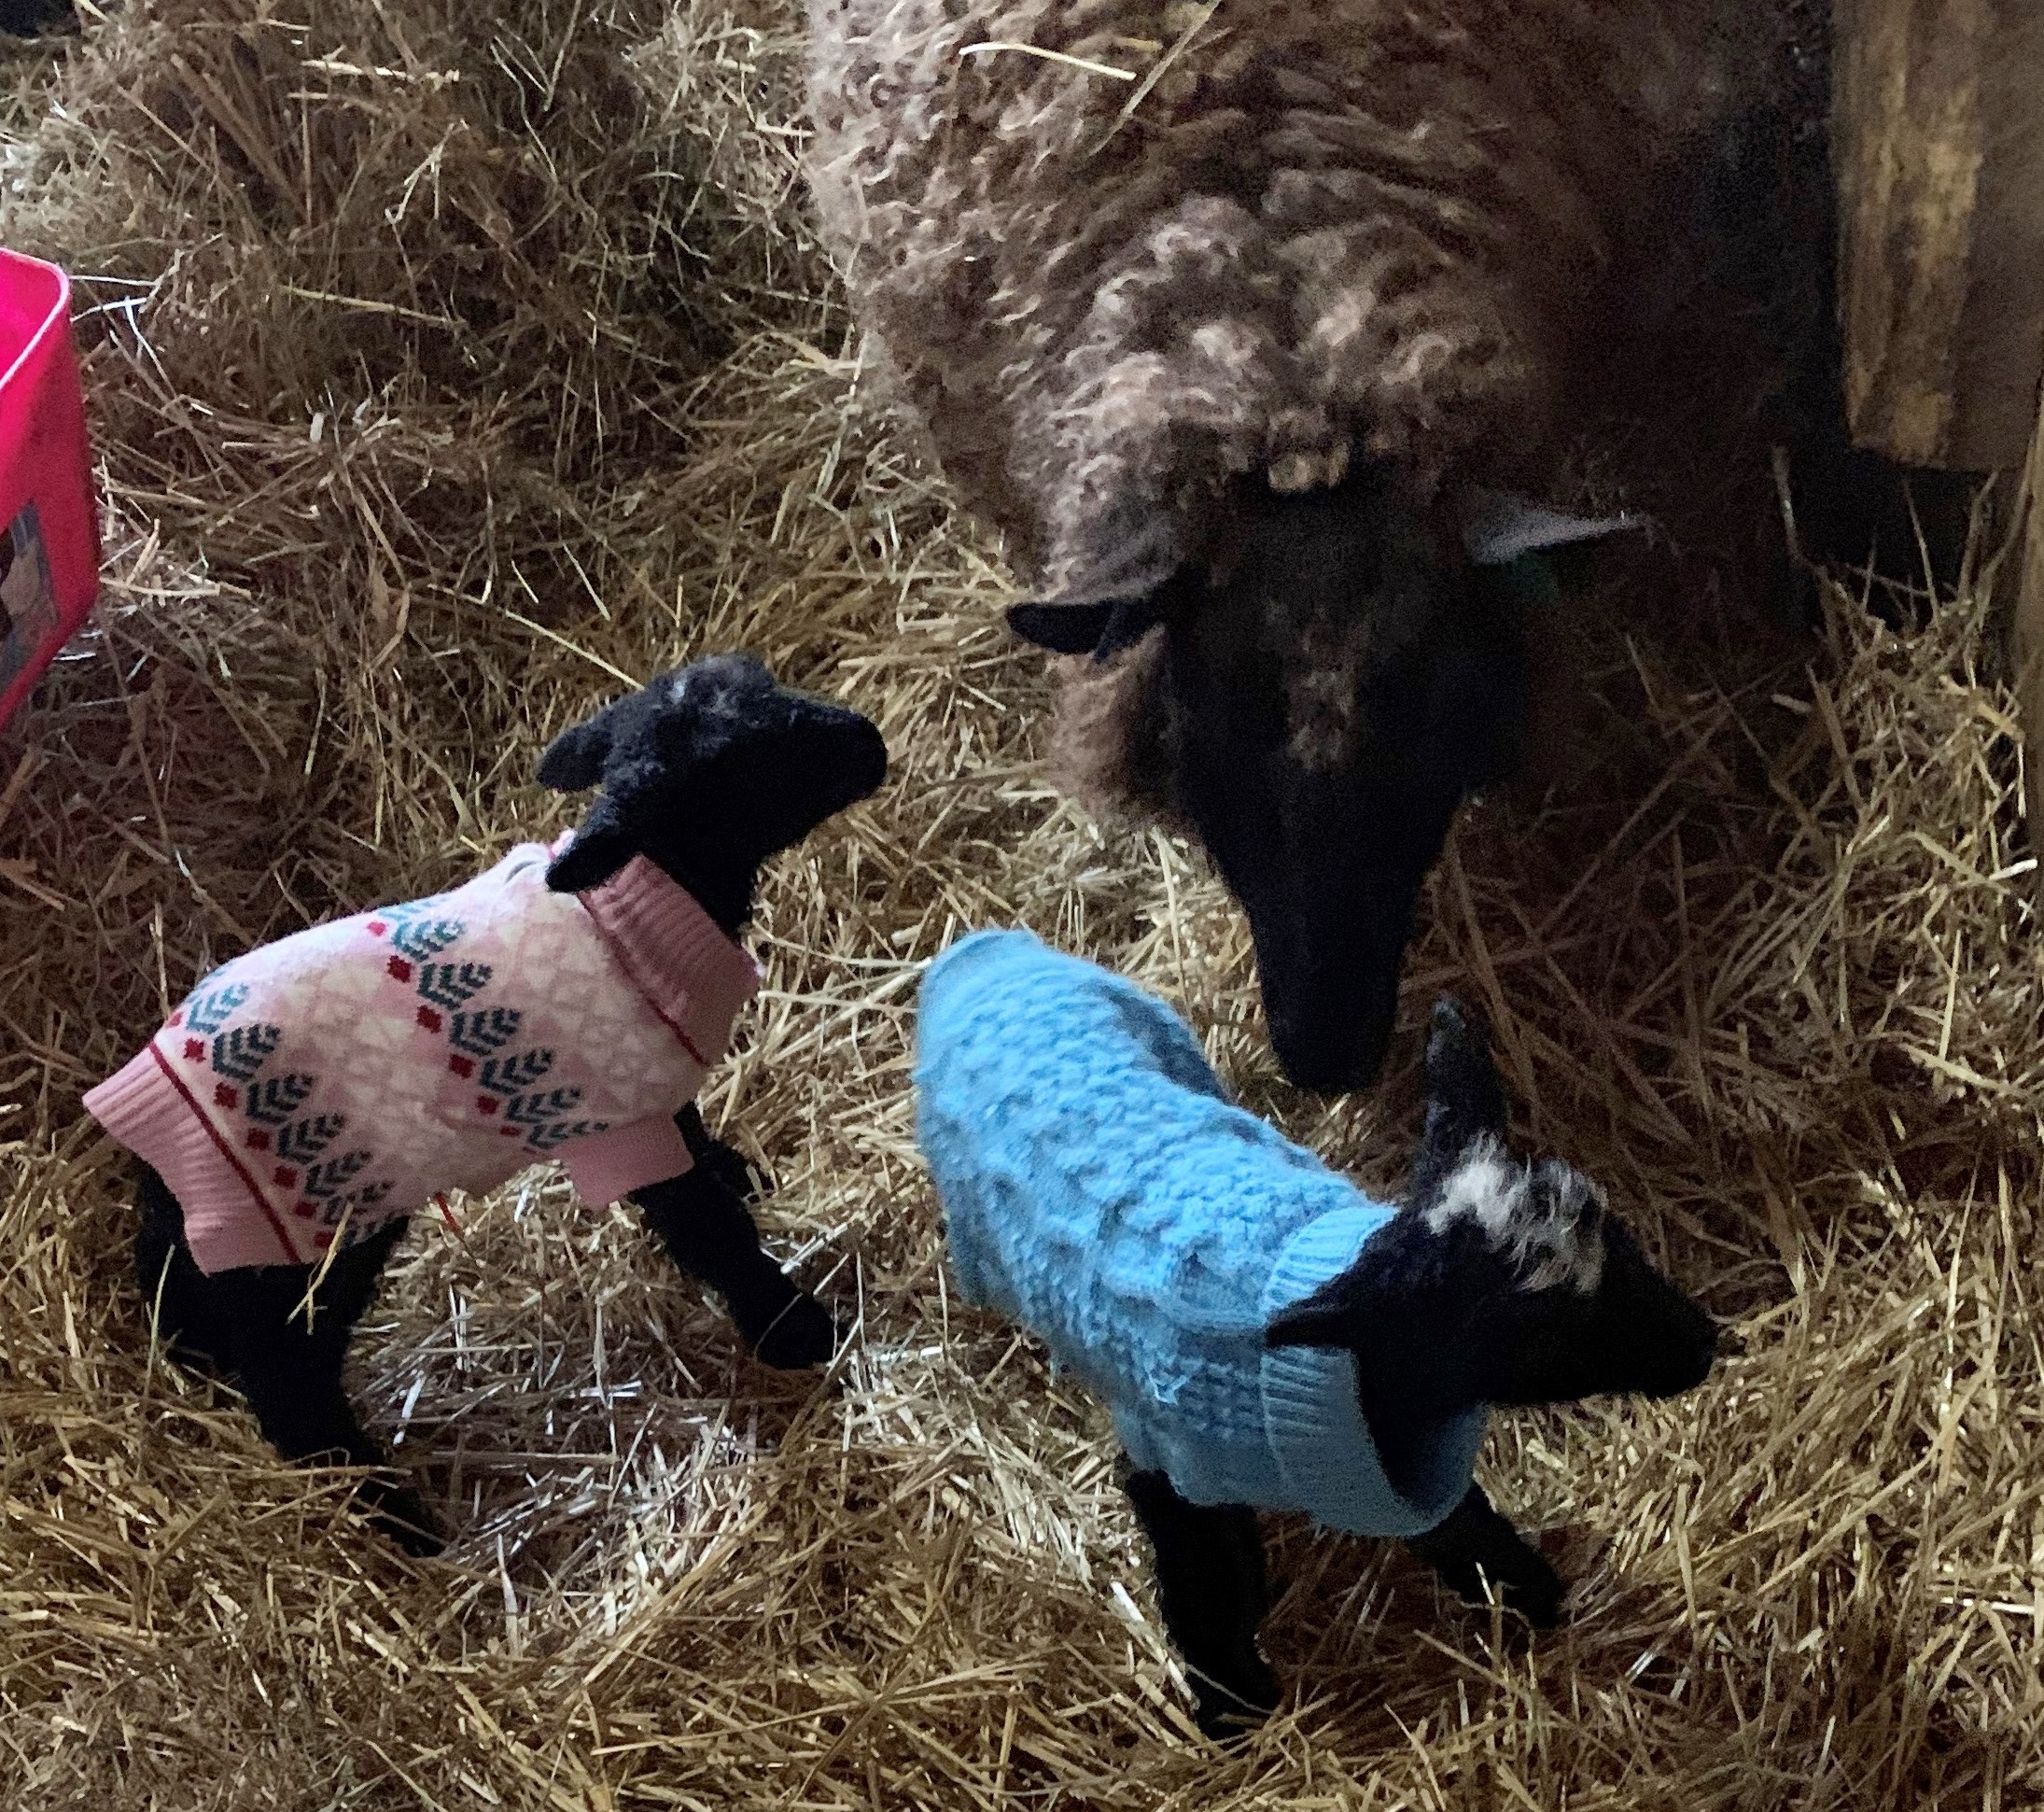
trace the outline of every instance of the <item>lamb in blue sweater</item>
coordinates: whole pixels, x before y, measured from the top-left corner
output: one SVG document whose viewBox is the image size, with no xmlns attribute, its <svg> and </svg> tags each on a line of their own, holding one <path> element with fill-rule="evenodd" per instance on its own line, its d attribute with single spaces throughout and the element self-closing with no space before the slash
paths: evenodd
<svg viewBox="0 0 2044 1812">
<path fill-rule="evenodd" d="M 1504 1151 L 1505 1099 L 1484 1043 L 1453 1002 L 1437 1007 L 1428 1051 L 1428 1128 L 1405 1209 L 1380 1204 L 1228 1099 L 1187 1025 L 1131 983 L 1015 931 L 970 935 L 931 963 L 920 991 L 916 1076 L 918 1136 L 945 1210 L 952 1269 L 966 1298 L 1027 1326 L 1107 1404 L 1131 1467 L 1127 1488 L 1155 1549 L 1165 1623 L 1191 1666 L 1206 1728 L 1274 1705 L 1278 1690 L 1253 1642 L 1267 1601 L 1255 1510 L 1300 1510 L 1337 1531 L 1404 1538 L 1456 1587 L 1480 1599 L 1484 1576 L 1537 1622 L 1553 1620 L 1561 1583 L 1471 1481 L 1491 1404 L 1558 1401 L 1614 1389 L 1668 1395 L 1701 1382 L 1715 1340 L 1709 1319 L 1650 1267 L 1589 1181 L 1559 1161 L 1527 1166 Z"/>
<path fill-rule="evenodd" d="M 1368 1536 L 1416 1536 L 1436 1527 L 1465 1494 L 1488 1416 L 1484 1405 L 1463 1410 L 1429 1434 L 1410 1496 L 1388 1482 L 1359 1408 L 1353 1357 L 1340 1349 L 1266 1345 L 1268 1322 L 1351 1266 L 1365 1241 L 1395 1215 L 1225 1097 L 1189 1028 L 1157 1000 L 1100 967 L 1051 950 L 1027 933 L 979 933 L 938 958 L 924 980 L 918 1024 L 918 1138 L 945 1204 L 951 1267 L 966 1298 L 1028 1326 L 1107 1403 L 1132 1465 L 1166 1473 L 1189 1501 L 1305 1511 L 1329 1527 Z"/>
</svg>

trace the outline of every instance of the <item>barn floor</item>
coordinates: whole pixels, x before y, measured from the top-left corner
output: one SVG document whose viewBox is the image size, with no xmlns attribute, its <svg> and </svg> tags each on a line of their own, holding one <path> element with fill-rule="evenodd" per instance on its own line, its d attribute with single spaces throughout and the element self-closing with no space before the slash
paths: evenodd
<svg viewBox="0 0 2044 1812">
<path fill-rule="evenodd" d="M 1672 645 L 1593 597 L 1576 755 L 1550 794 L 1471 810 L 1435 877 L 1387 1086 L 1327 1106 L 1282 1087 L 1260 1031 L 1244 926 L 1196 856 L 1158 835 L 1097 829 L 1054 794 L 1040 761 L 1043 675 L 999 629 L 1005 579 L 876 407 L 801 206 L 794 10 L 781 1 L 137 0 L 65 49 L 7 52 L 0 240 L 77 273 L 89 390 L 111 513 L 106 595 L 0 766 L 0 1805 L 60 1808 L 968 1808 L 2022 1806 L 2044 1797 L 2044 1515 L 2039 980 L 2013 717 L 1972 592 L 1902 639 L 1835 591 L 1824 637 L 1770 652 Z M 1443 985 L 1490 1014 L 1531 1135 L 1600 1176 L 1657 1253 L 1734 1327 L 1712 1383 L 1682 1401 L 1500 1418 L 1483 1476 L 1577 1583 L 1567 1626 L 1536 1641 L 1450 1602 L 1399 1552 L 1280 1526 L 1270 1653 L 1296 1694 L 1264 1732 L 1226 1751 L 1192 1734 L 1097 1415 L 1004 1328 L 948 1301 L 934 1205 L 910 1141 L 907 1034 L 917 966 L 960 928 L 1020 920 L 1121 967 L 1183 1004 L 1248 1102 L 1386 1187 L 1415 1131 L 1412 1032 Z M 654 666 L 739 643 L 872 712 L 895 752 L 890 786 L 776 869 L 755 938 L 769 981 L 705 1108 L 772 1169 L 771 1240 L 857 1327 L 827 1381 L 763 1373 L 623 1213 L 585 1209 L 545 1172 L 415 1230 L 357 1351 L 357 1391 L 455 1532 L 444 1561 L 408 1566 L 346 1516 L 346 1478 L 280 1467 L 232 1398 L 162 1359 L 129 1274 L 123 1165 L 77 1107 L 210 962 L 326 914 L 430 890 L 562 818 L 530 776 L 546 736 Z"/>
</svg>

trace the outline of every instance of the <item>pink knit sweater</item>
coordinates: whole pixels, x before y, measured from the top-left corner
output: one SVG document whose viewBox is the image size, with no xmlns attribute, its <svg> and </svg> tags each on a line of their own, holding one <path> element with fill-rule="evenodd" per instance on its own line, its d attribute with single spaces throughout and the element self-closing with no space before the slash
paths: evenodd
<svg viewBox="0 0 2044 1812">
<path fill-rule="evenodd" d="M 600 1203 L 687 1172 L 692 1161 L 671 1116 L 694 1096 L 760 979 L 757 968 L 689 894 L 642 856 L 581 896 L 550 892 L 543 878 L 553 850 L 528 843 L 458 890 L 308 929 L 234 960 L 206 977 L 142 1051 L 84 1101 L 106 1131 L 158 1171 L 184 1208 L 188 1241 L 201 1271 L 314 1261 L 340 1234 L 344 1245 L 448 1189 L 484 1192 L 534 1161 L 558 1155 L 583 1198 Z"/>
</svg>

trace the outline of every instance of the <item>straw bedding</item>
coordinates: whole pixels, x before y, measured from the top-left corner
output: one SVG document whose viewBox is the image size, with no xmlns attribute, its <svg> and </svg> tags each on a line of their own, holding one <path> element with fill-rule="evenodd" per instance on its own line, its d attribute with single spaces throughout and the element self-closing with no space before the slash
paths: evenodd
<svg viewBox="0 0 2044 1812">
<path fill-rule="evenodd" d="M 1541 1807 L 2017 1806 L 2044 1793 L 2037 1109 L 2044 1048 L 2010 697 L 1988 668 L 1981 584 L 1898 637 L 1838 591 L 1821 641 L 1763 650 L 1668 644 L 1607 591 L 1580 606 L 1575 758 L 1553 793 L 1469 813 L 1436 877 L 1388 1086 L 1327 1107 L 1281 1087 L 1260 1032 L 1244 926 L 1197 858 L 1160 835 L 1097 830 L 1050 789 L 1041 760 L 1042 674 L 997 629 L 1004 580 L 874 402 L 800 198 L 792 7 L 771 0 L 329 1 L 141 0 L 68 49 L 10 63 L 0 238 L 80 272 L 90 392 L 111 510 L 106 601 L 9 747 L 0 804 L 0 1804 L 22 1807 Z M 1395 1551 L 1280 1529 L 1273 1658 L 1302 1696 L 1233 1753 L 1191 1735 L 1097 1412 L 1047 1375 L 1037 1350 L 949 1301 L 904 1091 L 916 966 L 961 927 L 1025 920 L 1182 1002 L 1249 1102 L 1381 1186 L 1415 1126 L 1410 1030 L 1435 989 L 1452 984 L 1491 1015 L 1531 1133 L 1601 1176 L 1678 1276 L 1736 1324 L 1735 1352 L 1690 1399 L 1505 1418 L 1485 1477 L 1580 1584 L 1571 1623 L 1534 1644 L 1451 1605 Z M 438 886 L 562 812 L 529 779 L 544 737 L 654 664 L 739 643 L 874 713 L 896 754 L 893 783 L 775 871 L 757 931 L 768 986 L 705 1106 L 776 1173 L 769 1235 L 858 1327 L 827 1384 L 763 1373 L 624 1214 L 578 1207 L 545 1171 L 415 1231 L 357 1348 L 356 1389 L 457 1531 L 445 1561 L 411 1568 L 343 1515 L 346 1478 L 279 1466 L 231 1397 L 162 1360 L 127 1272 L 123 1169 L 76 1106 L 210 960 L 329 912 Z"/>
</svg>

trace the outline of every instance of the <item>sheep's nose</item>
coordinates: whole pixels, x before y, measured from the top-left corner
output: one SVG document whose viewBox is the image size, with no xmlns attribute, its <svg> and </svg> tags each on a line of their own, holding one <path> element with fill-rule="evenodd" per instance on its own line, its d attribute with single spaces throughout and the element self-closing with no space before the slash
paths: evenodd
<svg viewBox="0 0 2044 1812">
<path fill-rule="evenodd" d="M 1261 962 L 1261 990 L 1275 1051 L 1286 1077 L 1296 1087 L 1329 1094 L 1362 1089 L 1374 1081 L 1383 1062 L 1393 1030 L 1397 1003 L 1397 977 L 1402 948 L 1394 943 L 1390 948 L 1344 953 L 1350 961 Z"/>
<path fill-rule="evenodd" d="M 1295 1015 L 1274 1009 L 1268 1015 L 1274 1049 L 1287 1079 L 1296 1087 L 1321 1093 L 1342 1093 L 1365 1087 L 1376 1077 L 1388 1046 L 1393 1017 L 1389 1012 L 1335 1018 L 1309 1011 Z"/>
</svg>

